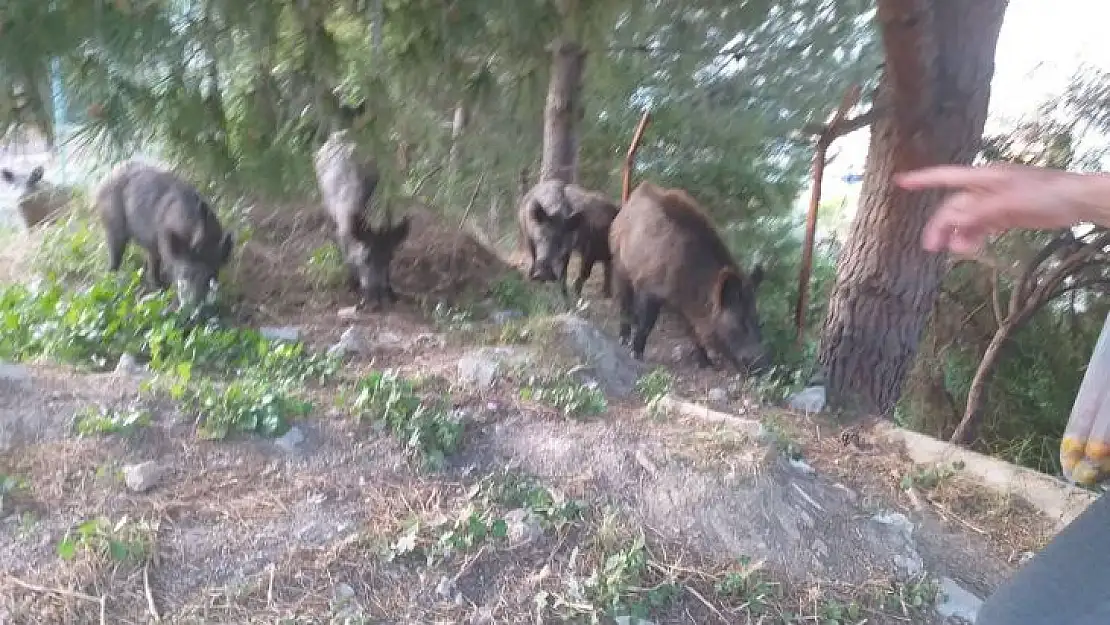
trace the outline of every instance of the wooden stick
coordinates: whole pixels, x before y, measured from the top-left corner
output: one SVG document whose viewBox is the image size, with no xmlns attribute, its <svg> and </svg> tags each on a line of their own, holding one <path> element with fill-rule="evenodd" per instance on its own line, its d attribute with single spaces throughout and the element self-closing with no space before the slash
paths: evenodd
<svg viewBox="0 0 1110 625">
<path fill-rule="evenodd" d="M 58 588 L 50 588 L 32 584 L 25 582 L 14 576 L 9 574 L 8 579 L 14 584 L 28 591 L 46 594 L 56 594 L 99 604 L 99 621 L 100 625 L 106 625 L 106 605 L 107 595 L 96 597 L 82 593 Z"/>
<path fill-rule="evenodd" d="M 622 188 L 621 203 L 626 203 L 631 192 L 631 171 L 635 161 L 636 152 L 639 148 L 645 130 L 650 120 L 650 111 L 645 111 L 634 133 L 633 138 L 626 156 L 622 178 Z"/>
<path fill-rule="evenodd" d="M 161 622 L 161 617 L 157 609 L 153 596 L 149 580 L 149 570 L 150 562 L 149 560 L 144 564 L 143 571 L 144 593 L 149 611 L 156 622 Z"/>
</svg>

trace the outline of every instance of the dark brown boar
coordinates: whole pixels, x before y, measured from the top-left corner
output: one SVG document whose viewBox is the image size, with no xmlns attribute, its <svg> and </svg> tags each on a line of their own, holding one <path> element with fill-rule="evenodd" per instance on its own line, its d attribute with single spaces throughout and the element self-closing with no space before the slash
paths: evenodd
<svg viewBox="0 0 1110 625">
<path fill-rule="evenodd" d="M 620 311 L 620 340 L 626 345 L 630 343 L 633 356 L 641 360 L 647 339 L 664 304 L 677 313 L 695 347 L 695 355 L 701 367 L 710 365 L 706 348 L 712 349 L 738 369 L 760 369 L 768 363 L 768 354 L 763 346 L 756 306 L 756 292 L 764 271 L 758 265 L 749 277 L 737 265 L 708 217 L 688 194 L 678 189 L 665 189 L 645 181 L 634 190 L 613 221 L 610 238 L 614 269 L 614 288 Z"/>
<path fill-rule="evenodd" d="M 147 252 L 147 275 L 160 289 L 170 286 L 162 272 L 165 265 L 176 290 L 178 300 L 182 305 L 195 306 L 207 299 L 216 283 L 219 270 L 228 262 L 234 243 L 233 234 L 224 231 L 215 213 L 196 188 L 169 171 L 158 166 L 133 160 L 116 166 L 100 183 L 95 193 L 95 205 L 105 231 L 109 253 L 110 270 L 115 271 L 120 267 L 125 247 L 132 239 Z"/>
<path fill-rule="evenodd" d="M 348 271 L 348 287 L 360 296 L 360 305 L 371 299 L 380 309 L 386 301 L 395 302 L 398 298 L 391 284 L 390 267 L 396 249 L 409 236 L 409 217 L 404 217 L 394 226 L 387 210 L 384 225 L 375 230 L 368 216 L 371 200 L 379 180 L 378 170 L 373 159 L 364 156 L 347 131 L 338 131 L 331 134 L 314 156 L 314 168 L 325 211 L 331 220 L 334 240 L 341 252 Z"/>
<path fill-rule="evenodd" d="M 576 297 L 580 297 L 584 284 L 589 278 L 596 263 L 602 264 L 604 274 L 602 293 L 605 298 L 611 297 L 612 271 L 612 258 L 609 245 L 609 234 L 612 223 L 618 212 L 618 206 L 602 193 L 589 190 L 574 184 L 567 184 L 564 189 L 564 194 L 571 206 L 572 211 L 582 214 L 575 232 L 574 249 L 580 255 L 581 263 L 578 277 L 573 286 Z"/>
<path fill-rule="evenodd" d="M 540 282 L 559 282 L 562 294 L 568 296 L 565 281 L 567 267 L 575 242 L 575 235 L 583 215 L 574 211 L 564 192 L 566 184 L 558 180 L 546 180 L 537 184 L 523 196 L 518 208 L 518 223 L 521 238 L 525 245 L 529 257 L 528 278 Z"/>
</svg>

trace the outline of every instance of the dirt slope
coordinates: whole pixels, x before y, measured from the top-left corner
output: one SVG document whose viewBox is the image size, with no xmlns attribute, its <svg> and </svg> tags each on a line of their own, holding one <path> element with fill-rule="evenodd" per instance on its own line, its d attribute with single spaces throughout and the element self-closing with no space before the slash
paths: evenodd
<svg viewBox="0 0 1110 625">
<path fill-rule="evenodd" d="M 925 469 L 912 496 L 900 486 L 913 467 L 896 452 L 864 454 L 841 447 L 832 424 L 755 404 L 725 371 L 696 369 L 674 353 L 689 350 L 682 333 L 664 316 L 647 353 L 649 364 L 667 366 L 677 378 L 675 393 L 700 402 L 711 389 L 729 389 L 718 408 L 765 421 L 768 437 L 678 414 L 647 410 L 640 399 L 609 396 L 604 413 L 576 420 L 519 393 L 528 372 L 502 373 L 488 389 L 463 385 L 456 363 L 496 333 L 436 324 L 425 308 L 409 301 L 388 312 L 349 321 L 334 315 L 350 296 L 340 290 L 311 287 L 293 270 L 325 239 L 307 222 L 277 224 L 257 216 L 256 234 L 236 269 L 246 322 L 298 326 L 312 346 L 327 347 L 351 324 L 370 337 L 392 337 L 351 358 L 344 371 L 348 379 L 387 365 L 428 381 L 467 426 L 461 448 L 436 472 L 409 463 L 396 441 L 369 424 L 358 424 L 325 388 L 311 415 L 296 424 L 302 441 L 238 437 L 222 441 L 198 441 L 193 422 L 166 399 L 140 394 L 138 375 L 76 373 L 50 364 L 0 374 L 0 477 L 17 476 L 22 485 L 0 491 L 0 623 L 148 623 L 156 611 L 166 623 L 478 623 L 611 622 L 602 612 L 619 604 L 647 612 L 654 623 L 939 623 L 924 576 L 948 576 L 983 597 L 1016 567 L 1023 552 L 1038 548 L 1050 525 L 1019 502 L 985 495 L 960 478 Z M 404 257 L 399 282 L 423 287 L 451 273 L 473 302 L 488 296 L 485 272 L 502 271 L 490 252 L 470 250 L 460 268 L 453 244 L 412 246 L 438 255 Z M 86 406 L 144 407 L 153 421 L 129 435 L 77 437 L 71 429 L 72 416 Z M 104 551 L 80 550 L 71 558 L 60 557 L 66 534 L 100 516 L 108 521 L 88 535 L 109 537 Z M 139 494 L 128 488 L 121 468 L 148 460 L 163 470 L 155 488 Z M 586 315 L 606 333 L 614 332 L 611 304 L 598 298 L 597 275 L 586 288 L 592 304 Z M 541 362 L 551 347 L 539 339 L 513 348 Z M 112 557 L 119 545 L 142 545 L 147 563 Z M 802 463 L 786 458 L 785 449 L 801 449 Z"/>
</svg>

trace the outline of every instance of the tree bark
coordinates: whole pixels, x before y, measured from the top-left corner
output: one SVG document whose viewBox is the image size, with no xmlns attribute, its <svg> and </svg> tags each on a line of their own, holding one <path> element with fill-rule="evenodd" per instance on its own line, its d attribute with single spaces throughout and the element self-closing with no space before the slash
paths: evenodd
<svg viewBox="0 0 1110 625">
<path fill-rule="evenodd" d="M 548 91 L 545 107 L 543 145 L 540 180 L 556 179 L 571 183 L 576 182 L 578 144 L 577 127 L 581 112 L 581 94 L 586 52 L 578 43 L 560 38 L 551 45 L 552 60 Z"/>
<path fill-rule="evenodd" d="M 999 326 L 987 347 L 972 380 L 963 417 L 948 441 L 959 444 L 966 444 L 977 432 L 988 379 L 992 375 L 1001 355 L 1001 350 L 1012 334 L 1016 326 L 1008 323 Z"/>
<path fill-rule="evenodd" d="M 894 186 L 893 173 L 939 163 L 970 163 L 978 150 L 988 108 L 997 39 L 1008 0 L 880 0 L 878 6 L 886 63 L 878 94 L 878 105 L 885 113 L 873 124 L 860 208 L 838 263 L 837 278 L 824 326 L 819 361 L 825 369 L 830 403 L 841 408 L 889 417 L 895 407 L 943 273 L 945 257 L 924 252 L 919 240 L 924 225 L 941 196 L 937 191 L 908 193 Z"/>
</svg>

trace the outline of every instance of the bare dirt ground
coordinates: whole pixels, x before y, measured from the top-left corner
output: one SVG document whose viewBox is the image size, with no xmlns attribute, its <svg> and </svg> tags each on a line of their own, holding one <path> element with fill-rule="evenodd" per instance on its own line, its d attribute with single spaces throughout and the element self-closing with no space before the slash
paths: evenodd
<svg viewBox="0 0 1110 625">
<path fill-rule="evenodd" d="M 440 291 L 426 302 L 413 298 L 386 312 L 340 320 L 336 309 L 354 303 L 349 294 L 301 269 L 326 237 L 313 217 L 283 218 L 278 210 L 251 215 L 254 233 L 231 273 L 243 324 L 297 326 L 308 344 L 323 349 L 354 324 L 367 336 L 400 338 L 352 356 L 343 370 L 346 379 L 386 366 L 433 381 L 466 423 L 461 447 L 438 472 L 414 466 L 388 434 L 351 418 L 334 389 L 321 389 L 312 414 L 296 423 L 305 440 L 290 446 L 250 435 L 209 442 L 197 438 L 193 420 L 167 399 L 140 392 L 140 378 L 120 373 L 80 374 L 46 362 L 0 379 L 0 474 L 20 481 L 0 491 L 0 623 L 493 623 L 614 622 L 606 611 L 630 605 L 655 623 L 940 623 L 926 580 L 946 576 L 982 598 L 1018 566 L 1022 554 L 1040 548 L 1052 525 L 1021 501 L 995 497 L 942 468 L 915 467 L 897 450 L 856 451 L 840 445 L 836 424 L 758 404 L 725 371 L 697 369 L 690 361 L 685 337 L 665 315 L 650 342 L 646 361 L 675 375 L 674 395 L 703 402 L 711 389 L 727 389 L 715 408 L 763 421 L 769 435 L 760 436 L 673 413 L 648 410 L 639 398 L 610 396 L 603 414 L 577 420 L 520 395 L 521 378 L 506 373 L 485 389 L 458 381 L 457 360 L 474 351 L 480 332 L 461 333 L 434 320 L 428 308 L 441 298 L 454 306 L 488 304 L 491 279 L 501 269 L 490 251 L 429 236 L 410 243 L 396 264 L 398 286 L 407 293 Z M 88 406 L 142 406 L 153 422 L 129 435 L 79 437 L 72 432 L 73 415 Z M 599 298 L 600 270 L 587 286 L 588 318 L 609 335 L 616 332 L 612 304 Z M 140 493 L 127 488 L 122 467 L 153 460 L 164 472 L 153 489 Z M 62 557 L 67 536 L 103 537 L 105 546 Z M 141 548 L 144 563 L 113 557 L 113 550 Z M 21 266 L 5 255 L 5 269 Z"/>
</svg>

